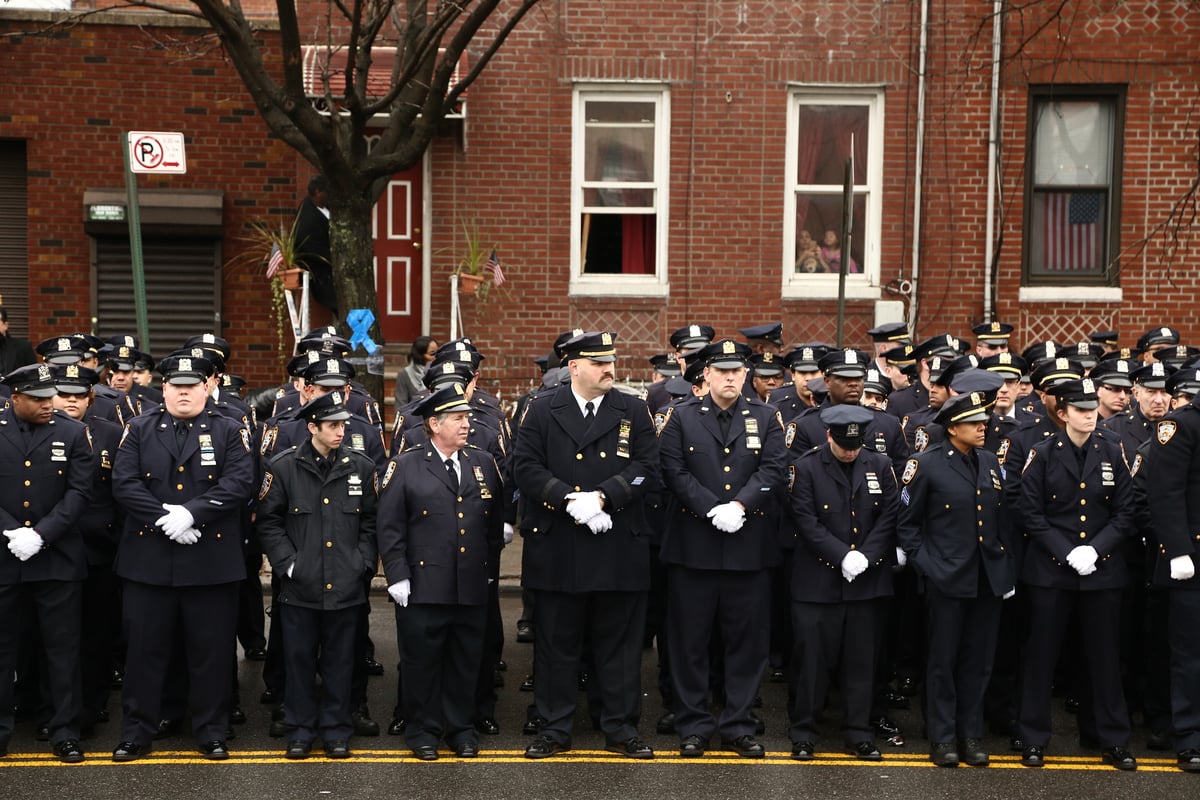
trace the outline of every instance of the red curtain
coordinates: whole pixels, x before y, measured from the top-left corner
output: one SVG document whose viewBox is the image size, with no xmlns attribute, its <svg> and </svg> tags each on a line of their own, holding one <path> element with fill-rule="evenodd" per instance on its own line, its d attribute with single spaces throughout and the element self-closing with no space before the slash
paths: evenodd
<svg viewBox="0 0 1200 800">
<path fill-rule="evenodd" d="M 622 217 L 622 274 L 654 274 L 656 265 L 656 215 L 627 214 Z"/>
</svg>

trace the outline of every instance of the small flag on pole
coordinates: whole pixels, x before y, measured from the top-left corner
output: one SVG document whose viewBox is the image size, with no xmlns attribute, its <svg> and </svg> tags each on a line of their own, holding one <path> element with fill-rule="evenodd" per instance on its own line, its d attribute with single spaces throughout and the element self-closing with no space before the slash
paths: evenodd
<svg viewBox="0 0 1200 800">
<path fill-rule="evenodd" d="M 273 243 L 266 272 L 266 276 L 269 280 L 276 275 L 283 264 L 283 255 L 278 245 Z"/>
<path fill-rule="evenodd" d="M 496 253 L 495 249 L 493 249 L 487 261 L 486 266 L 493 272 L 493 281 L 494 285 L 499 286 L 503 284 L 506 280 Z"/>
</svg>

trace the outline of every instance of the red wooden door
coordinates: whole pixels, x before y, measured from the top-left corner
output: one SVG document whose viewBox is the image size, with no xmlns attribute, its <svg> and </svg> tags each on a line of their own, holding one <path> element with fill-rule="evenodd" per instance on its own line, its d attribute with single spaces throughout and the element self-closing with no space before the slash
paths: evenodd
<svg viewBox="0 0 1200 800">
<path fill-rule="evenodd" d="M 423 167 L 419 165 L 408 171 L 394 174 L 375 206 L 373 222 L 374 236 L 375 273 L 380 324 L 383 337 L 388 343 L 410 343 L 422 333 L 423 284 Z"/>
</svg>

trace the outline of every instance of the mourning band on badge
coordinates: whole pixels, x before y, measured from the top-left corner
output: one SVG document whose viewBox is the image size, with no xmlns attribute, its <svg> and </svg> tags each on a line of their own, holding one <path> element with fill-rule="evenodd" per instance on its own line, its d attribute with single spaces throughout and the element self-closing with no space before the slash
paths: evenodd
<svg viewBox="0 0 1200 800">
<path fill-rule="evenodd" d="M 760 450 L 762 446 L 759 433 L 758 422 L 754 417 L 745 417 L 746 445 L 748 449 L 755 450 Z"/>
<path fill-rule="evenodd" d="M 618 433 L 618 440 L 616 452 L 616 456 L 627 459 L 631 457 L 631 447 L 630 442 L 631 438 L 632 424 L 631 420 L 627 419 L 622 419 L 619 424 Z"/>
</svg>

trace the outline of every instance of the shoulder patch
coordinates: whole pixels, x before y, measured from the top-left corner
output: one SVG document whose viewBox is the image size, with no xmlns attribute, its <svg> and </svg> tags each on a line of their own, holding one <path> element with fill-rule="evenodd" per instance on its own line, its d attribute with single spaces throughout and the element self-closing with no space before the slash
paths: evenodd
<svg viewBox="0 0 1200 800">
<path fill-rule="evenodd" d="M 797 427 L 795 422 L 791 422 L 784 427 L 785 439 L 785 446 L 789 449 L 791 449 L 797 433 Z"/>
<path fill-rule="evenodd" d="M 379 490 L 386 488 L 390 482 L 394 474 L 396 467 L 396 462 L 393 460 L 389 462 L 379 486 Z"/>
<path fill-rule="evenodd" d="M 675 411 L 675 406 L 673 405 L 667 407 L 666 411 L 655 415 L 655 422 L 656 434 L 660 435 L 662 431 L 673 415 Z"/>
<path fill-rule="evenodd" d="M 1023 473 L 1033 461 L 1035 458 L 1037 453 L 1036 449 L 1031 449 L 1028 454 L 1025 462 L 1022 468 Z"/>
<path fill-rule="evenodd" d="M 241 442 L 246 453 L 252 453 L 252 444 L 250 438 L 250 433 L 244 426 L 239 430 Z"/>
<path fill-rule="evenodd" d="M 918 471 L 919 463 L 916 459 L 909 458 L 906 463 L 901 478 L 902 484 L 907 485 L 912 481 Z"/>
<path fill-rule="evenodd" d="M 914 449 L 918 452 L 922 452 L 926 450 L 930 443 L 930 437 L 925 426 L 919 426 L 914 433 Z"/>
<path fill-rule="evenodd" d="M 85 427 L 84 431 L 86 439 L 88 444 L 89 450 L 94 450 L 94 444 L 90 429 L 91 428 Z"/>
<path fill-rule="evenodd" d="M 1002 439 L 996 452 L 997 457 L 1001 464 L 1005 462 L 1008 451 L 1011 445 L 1011 440 L 1007 437 Z"/>
<path fill-rule="evenodd" d="M 774 414 L 776 422 L 780 426 L 781 430 L 785 429 L 785 425 L 780 410 L 776 409 Z"/>
<path fill-rule="evenodd" d="M 130 427 L 126 424 L 123 429 L 121 437 L 118 444 L 118 449 L 123 445 L 127 438 L 130 432 Z"/>
<path fill-rule="evenodd" d="M 1132 464 L 1130 467 L 1130 473 L 1135 478 L 1143 462 L 1143 455 L 1140 453 L 1136 453 Z"/>
<path fill-rule="evenodd" d="M 790 464 L 788 467 L 788 492 L 791 493 L 794 487 L 796 476 L 796 468 L 794 464 Z"/>
<path fill-rule="evenodd" d="M 1177 423 L 1173 420 L 1161 420 L 1156 427 L 1156 437 L 1158 442 L 1163 445 L 1167 444 L 1173 437 L 1177 431 Z"/>
<path fill-rule="evenodd" d="M 258 496 L 259 502 L 265 499 L 273 482 L 273 474 L 267 470 L 264 474 L 262 484 L 261 484 Z"/>
<path fill-rule="evenodd" d="M 260 455 L 265 456 L 272 452 L 274 448 L 274 444 L 278 434 L 278 428 L 274 426 L 269 428 L 264 432 L 260 446 Z"/>
</svg>

